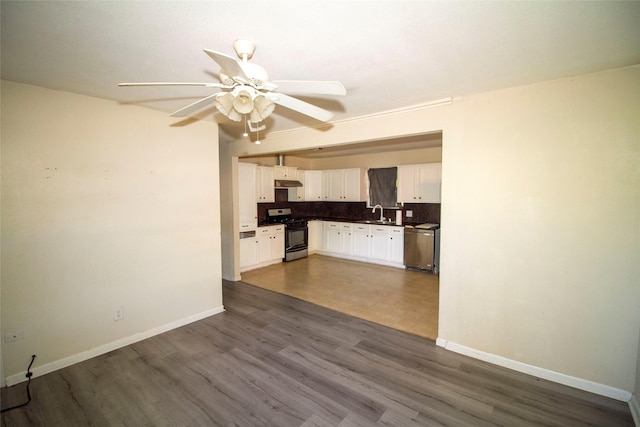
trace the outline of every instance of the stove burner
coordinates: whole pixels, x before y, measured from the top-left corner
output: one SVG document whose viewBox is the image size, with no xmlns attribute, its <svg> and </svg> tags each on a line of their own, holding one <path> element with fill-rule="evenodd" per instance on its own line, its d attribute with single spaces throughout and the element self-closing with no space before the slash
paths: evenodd
<svg viewBox="0 0 640 427">
<path fill-rule="evenodd" d="M 291 208 L 283 208 L 279 209 L 267 209 L 267 223 L 277 223 L 289 225 L 307 225 L 307 220 L 299 218 L 293 218 L 291 212 Z"/>
</svg>

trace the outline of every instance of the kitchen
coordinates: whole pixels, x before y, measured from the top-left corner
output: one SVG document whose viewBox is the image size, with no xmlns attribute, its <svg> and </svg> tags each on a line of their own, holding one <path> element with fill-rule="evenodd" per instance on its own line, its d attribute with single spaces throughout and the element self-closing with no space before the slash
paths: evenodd
<svg viewBox="0 0 640 427">
<path fill-rule="evenodd" d="M 439 185 L 442 150 L 442 133 L 436 133 L 329 148 L 260 156 L 239 159 L 239 169 L 252 169 L 257 183 L 255 196 L 240 191 L 240 199 L 246 198 L 255 211 L 257 229 L 246 231 L 250 224 L 240 219 L 240 272 L 243 281 L 291 295 L 299 297 L 353 315 L 433 339 L 437 337 L 438 277 L 431 264 L 405 270 L 403 234 L 415 225 L 440 223 Z M 374 213 L 368 201 L 368 169 L 398 167 L 398 201 L 398 208 L 377 207 Z M 283 213 L 308 226 L 308 254 L 312 256 L 289 263 L 281 262 L 292 253 L 282 254 L 286 234 L 273 215 Z M 424 177 L 429 170 L 437 184 L 437 194 L 426 202 L 410 203 L 414 196 L 402 190 L 414 178 L 411 174 L 418 163 L 424 166 Z M 320 173 L 331 174 L 343 172 L 352 174 L 346 181 L 356 184 L 350 195 L 321 194 Z M 319 262 L 326 273 L 317 284 L 308 271 L 318 267 Z M 253 175 L 243 176 L 239 171 L 240 190 L 247 190 L 241 183 L 253 180 Z M 413 235 L 431 234 L 432 240 L 434 232 L 415 228 Z M 425 187 L 428 179 L 423 178 L 421 186 Z M 281 248 L 270 254 L 270 247 Z M 372 298 L 380 298 L 379 303 L 373 304 Z M 283 280 L 288 283 L 287 290 L 282 285 Z"/>
</svg>

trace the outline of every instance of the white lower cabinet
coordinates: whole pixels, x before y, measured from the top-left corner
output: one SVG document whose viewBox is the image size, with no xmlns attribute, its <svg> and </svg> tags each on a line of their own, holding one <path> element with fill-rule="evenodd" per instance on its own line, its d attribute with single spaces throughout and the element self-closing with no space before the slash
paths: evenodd
<svg viewBox="0 0 640 427">
<path fill-rule="evenodd" d="M 371 252 L 370 257 L 375 260 L 380 261 L 389 261 L 390 245 L 390 227 L 386 226 L 371 226 Z"/>
<path fill-rule="evenodd" d="M 272 226 L 258 227 L 255 233 L 255 237 L 240 238 L 240 272 L 246 271 L 265 266 L 281 262 L 284 257 L 284 225 L 276 225 Z"/>
<path fill-rule="evenodd" d="M 323 221 L 313 220 L 308 222 L 308 253 L 312 254 L 323 249 Z"/>
<path fill-rule="evenodd" d="M 253 237 L 241 237 L 239 245 L 240 257 L 239 263 L 241 272 L 250 269 L 249 267 L 258 264 L 258 241 L 254 233 Z"/>
<path fill-rule="evenodd" d="M 391 263 L 397 264 L 404 265 L 404 227 L 390 227 L 390 259 Z"/>
<path fill-rule="evenodd" d="M 285 256 L 285 236 L 284 231 L 285 227 L 284 225 L 272 226 L 271 255 L 271 259 L 274 261 L 278 261 L 278 259 L 281 263 Z"/>
<path fill-rule="evenodd" d="M 369 258 L 371 251 L 371 235 L 370 233 L 371 225 L 355 224 L 353 226 L 352 242 L 353 244 L 353 255 L 358 257 Z"/>
<path fill-rule="evenodd" d="M 270 227 L 261 227 L 257 229 L 258 251 L 258 263 L 262 263 L 267 261 L 271 259 L 271 245 L 272 237 Z"/>
<path fill-rule="evenodd" d="M 365 224 L 324 221 L 324 245 L 317 252 L 326 255 L 404 268 L 404 228 L 400 226 L 382 226 Z"/>
<path fill-rule="evenodd" d="M 343 252 L 342 243 L 342 239 L 340 227 L 340 223 L 336 222 L 324 222 L 324 244 L 323 251 L 331 253 L 339 254 Z"/>
</svg>

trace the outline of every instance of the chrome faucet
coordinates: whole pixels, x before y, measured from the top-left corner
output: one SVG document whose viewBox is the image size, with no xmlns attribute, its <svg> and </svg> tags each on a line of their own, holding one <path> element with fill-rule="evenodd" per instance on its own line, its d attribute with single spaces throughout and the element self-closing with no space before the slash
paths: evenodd
<svg viewBox="0 0 640 427">
<path fill-rule="evenodd" d="M 383 222 L 385 221 L 383 207 L 380 205 L 375 205 L 372 210 L 372 213 L 375 213 L 376 209 L 377 208 L 379 207 L 381 212 L 380 217 L 380 221 Z"/>
</svg>

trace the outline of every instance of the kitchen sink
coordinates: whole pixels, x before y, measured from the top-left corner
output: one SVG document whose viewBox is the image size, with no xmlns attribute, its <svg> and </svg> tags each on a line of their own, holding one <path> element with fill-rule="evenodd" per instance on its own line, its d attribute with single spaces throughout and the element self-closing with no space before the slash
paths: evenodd
<svg viewBox="0 0 640 427">
<path fill-rule="evenodd" d="M 372 220 L 361 220 L 363 221 L 358 221 L 358 223 L 369 224 L 389 225 L 395 225 L 395 222 L 390 221 Z"/>
</svg>

